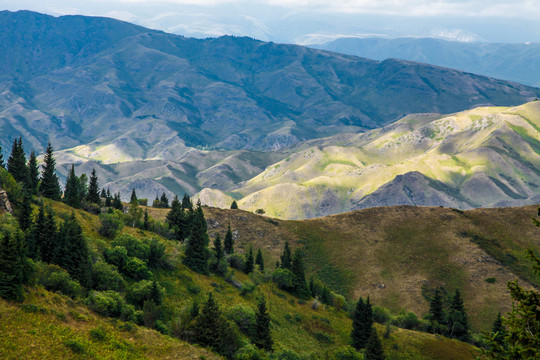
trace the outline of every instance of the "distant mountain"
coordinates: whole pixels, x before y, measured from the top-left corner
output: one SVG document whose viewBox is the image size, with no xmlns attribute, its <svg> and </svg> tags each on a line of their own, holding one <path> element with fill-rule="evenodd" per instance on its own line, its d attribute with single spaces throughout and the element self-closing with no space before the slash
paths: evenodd
<svg viewBox="0 0 540 360">
<path fill-rule="evenodd" d="M 395 58 L 425 63 L 452 68 L 473 73 L 521 83 L 532 86 L 540 86 L 540 43 L 518 43 L 506 44 L 473 42 L 451 41 L 433 38 L 341 38 L 319 45 L 311 45 L 315 48 L 328 50 L 380 60 Z"/>
<path fill-rule="evenodd" d="M 451 113 L 481 105 L 515 105 L 540 96 L 540 89 L 438 67 L 398 60 L 376 61 L 297 46 L 262 42 L 248 38 L 225 37 L 202 40 L 186 38 L 148 29 L 112 19 L 80 16 L 53 17 L 26 11 L 14 12 L 2 11 L 0 18 L 0 144 L 8 150 L 14 137 L 23 136 L 26 149 L 35 148 L 39 153 L 50 139 L 56 149 L 74 148 L 78 155 L 108 163 L 145 160 L 176 160 L 193 148 L 239 150 L 277 150 L 306 140 L 347 132 L 363 131 L 392 123 L 407 114 L 423 112 Z"/>
<path fill-rule="evenodd" d="M 540 101 L 511 108 L 483 107 L 446 116 L 430 115 L 411 115 L 393 124 L 361 134 L 342 134 L 327 138 L 312 140 L 298 146 L 291 155 L 268 167 L 254 178 L 227 192 L 204 190 L 198 195 L 202 201 L 212 205 L 225 204 L 235 197 L 240 208 L 251 211 L 262 208 L 267 215 L 289 219 L 309 218 L 375 206 L 403 205 L 442 206 L 463 209 L 479 207 L 514 206 L 539 203 L 540 195 Z"/>
</svg>

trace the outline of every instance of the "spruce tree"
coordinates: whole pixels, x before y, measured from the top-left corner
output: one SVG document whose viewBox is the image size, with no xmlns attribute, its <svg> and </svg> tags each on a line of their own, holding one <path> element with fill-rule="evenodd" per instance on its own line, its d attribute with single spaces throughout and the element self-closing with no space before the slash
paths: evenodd
<svg viewBox="0 0 540 360">
<path fill-rule="evenodd" d="M 88 287 L 90 286 L 91 272 L 91 267 L 90 254 L 86 240 L 83 235 L 82 229 L 73 212 L 71 215 L 60 227 L 59 234 L 59 238 L 62 239 L 61 244 L 61 247 L 57 245 L 56 254 L 62 253 L 63 254 L 56 257 L 61 259 L 58 264 L 62 267 L 67 270 L 70 275 L 84 286 Z"/>
<path fill-rule="evenodd" d="M 190 197 L 186 194 L 188 193 L 184 193 L 184 195 L 182 201 L 182 209 L 185 210 L 193 210 L 193 202 L 192 204 Z"/>
<path fill-rule="evenodd" d="M 158 283 L 154 280 L 152 283 L 152 285 L 150 293 L 150 299 L 155 305 L 160 306 L 162 303 L 162 294 L 159 288 L 159 287 Z"/>
<path fill-rule="evenodd" d="M 238 206 L 236 201 L 234 199 L 233 202 L 231 204 L 230 208 L 233 209 L 238 209 Z"/>
<path fill-rule="evenodd" d="M 91 173 L 90 182 L 89 180 L 88 194 L 86 200 L 99 206 L 102 206 L 101 197 L 106 197 L 106 194 L 104 190 L 102 192 L 100 197 L 98 179 L 95 169 L 93 169 Z"/>
<path fill-rule="evenodd" d="M 107 197 L 107 193 L 105 188 L 102 188 L 100 195 L 101 198 L 105 199 Z"/>
<path fill-rule="evenodd" d="M 39 170 L 36 155 L 32 149 L 30 156 L 27 167 L 28 180 L 27 187 L 29 191 L 32 195 L 37 195 L 38 191 L 39 181 Z"/>
<path fill-rule="evenodd" d="M 283 252 L 280 258 L 281 262 L 281 268 L 286 269 L 291 269 L 291 252 L 288 241 L 285 242 L 285 243 Z"/>
<path fill-rule="evenodd" d="M 224 242 L 224 249 L 226 254 L 230 254 L 234 253 L 234 241 L 231 229 L 230 222 L 229 220 L 227 231 L 225 235 Z"/>
<path fill-rule="evenodd" d="M 372 327 L 371 332 L 366 344 L 365 357 L 366 360 L 384 360 L 385 358 L 383 348 L 380 340 L 374 327 Z"/>
<path fill-rule="evenodd" d="M 182 208 L 181 204 L 177 196 L 175 196 L 171 204 L 171 210 L 167 213 L 166 217 L 166 221 L 174 232 L 175 238 L 178 242 L 183 242 L 189 234 L 189 226 L 186 212 Z"/>
<path fill-rule="evenodd" d="M 23 199 L 19 213 L 18 219 L 21 230 L 26 231 L 32 224 L 32 206 L 31 208 L 32 196 L 26 189 L 23 193 Z"/>
<path fill-rule="evenodd" d="M 443 316 L 443 311 L 442 296 L 439 287 L 437 287 L 434 295 L 430 302 L 430 307 L 429 311 L 432 330 L 437 333 L 439 325 L 443 324 L 444 317 Z"/>
<path fill-rule="evenodd" d="M 259 270 L 262 272 L 264 272 L 264 260 L 263 258 L 261 249 L 258 249 L 257 256 L 256 254 L 255 264 L 259 266 Z"/>
<path fill-rule="evenodd" d="M 37 217 L 32 227 L 29 244 L 29 251 L 32 257 L 38 260 L 50 263 L 53 259 L 55 255 L 55 243 L 58 237 L 58 233 L 55 218 L 54 220 L 54 215 L 50 207 L 46 207 L 41 203 Z"/>
<path fill-rule="evenodd" d="M 77 186 L 78 193 L 78 197 L 80 202 L 84 201 L 84 199 L 86 199 L 88 195 L 88 179 L 87 175 L 84 173 L 77 178 L 77 182 L 78 188 Z"/>
<path fill-rule="evenodd" d="M 3 155 L 2 151 L 2 147 L 0 145 L 0 168 L 4 168 L 4 170 L 6 166 L 5 164 Z"/>
<path fill-rule="evenodd" d="M 47 198 L 55 200 L 60 200 L 61 192 L 59 183 L 58 178 L 55 172 L 55 160 L 53 156 L 53 148 L 49 142 L 44 158 L 44 162 L 39 189 L 40 194 Z"/>
<path fill-rule="evenodd" d="M 353 313 L 353 317 L 351 337 L 351 341 L 352 345 L 355 349 L 359 350 L 365 347 L 370 336 L 373 326 L 373 317 L 371 305 L 368 298 L 366 302 L 360 297 Z"/>
<path fill-rule="evenodd" d="M 169 200 L 165 193 L 163 192 L 161 196 L 159 202 L 160 200 L 161 207 L 165 208 L 169 208 Z"/>
<path fill-rule="evenodd" d="M 208 274 L 208 267 L 209 251 L 207 247 L 209 242 L 208 236 L 206 231 L 207 229 L 206 221 L 204 215 L 200 202 L 198 202 L 191 228 L 190 235 L 188 239 L 183 262 L 184 264 L 193 270 L 202 274 Z"/>
<path fill-rule="evenodd" d="M 147 208 L 145 208 L 144 216 L 143 221 L 143 230 L 150 230 L 150 222 Z"/>
<path fill-rule="evenodd" d="M 253 249 L 254 248 L 250 247 L 249 251 L 246 257 L 246 260 L 244 268 L 244 272 L 247 274 L 253 272 L 254 268 L 254 262 Z"/>
<path fill-rule="evenodd" d="M 130 198 L 130 204 L 138 204 L 138 199 L 136 193 L 135 188 L 133 188 L 132 191 Z"/>
<path fill-rule="evenodd" d="M 109 187 L 107 188 L 105 200 L 105 206 L 107 207 L 111 207 L 112 205 L 112 198 Z"/>
<path fill-rule="evenodd" d="M 22 138 L 18 137 L 20 138 L 14 140 L 12 147 L 12 150 L 7 162 L 7 168 L 8 172 L 12 174 L 13 177 L 17 182 L 25 184 L 28 182 L 28 174 L 26 164 L 26 159 L 22 142 Z"/>
<path fill-rule="evenodd" d="M 253 333 L 253 343 L 258 347 L 268 352 L 272 351 L 273 342 L 270 331 L 270 316 L 267 309 L 266 300 L 262 296 L 258 302 L 257 306 L 257 310 L 255 322 L 255 327 Z"/>
<path fill-rule="evenodd" d="M 290 270 L 294 274 L 295 278 L 294 285 L 295 289 L 295 293 L 302 298 L 310 298 L 310 292 L 306 282 L 304 266 L 303 261 L 303 256 L 300 250 L 297 249 L 294 254 Z"/>
<path fill-rule="evenodd" d="M 81 202 L 79 191 L 79 180 L 75 173 L 74 166 L 73 164 L 68 174 L 64 194 L 64 202 L 68 205 L 75 208 L 80 208 Z"/>
<path fill-rule="evenodd" d="M 218 264 L 223 257 L 224 257 L 224 253 L 223 249 L 220 235 L 217 233 L 215 239 L 213 243 L 213 249 L 215 258 Z"/>
<path fill-rule="evenodd" d="M 6 231 L 3 235 L 0 241 L 0 297 L 6 300 L 17 301 L 21 301 L 23 298 L 22 284 L 23 286 L 25 260 L 24 251 L 24 244 L 20 232 L 17 232 L 14 237 Z"/>
<path fill-rule="evenodd" d="M 456 338 L 462 341 L 466 341 L 470 340 L 470 330 L 468 322 L 468 318 L 466 312 L 460 292 L 457 288 L 455 294 L 453 298 L 451 303 L 447 321 L 448 326 L 449 336 L 453 338 Z"/>
<path fill-rule="evenodd" d="M 505 339 L 507 335 L 507 332 L 505 327 L 503 323 L 503 319 L 500 312 L 499 312 L 493 325 L 492 331 L 494 335 L 493 338 L 494 342 L 498 344 L 500 346 L 505 346 Z"/>
<path fill-rule="evenodd" d="M 123 211 L 123 206 L 120 195 L 120 192 L 116 193 L 115 193 L 111 204 L 113 208 Z"/>
</svg>

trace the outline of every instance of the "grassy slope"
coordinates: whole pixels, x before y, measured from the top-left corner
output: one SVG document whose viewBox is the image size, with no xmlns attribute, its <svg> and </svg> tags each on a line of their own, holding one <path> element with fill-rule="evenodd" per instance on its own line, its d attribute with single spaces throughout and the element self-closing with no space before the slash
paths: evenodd
<svg viewBox="0 0 540 360">
<path fill-rule="evenodd" d="M 532 277 L 522 251 L 529 246 L 539 251 L 538 228 L 533 226 L 530 219 L 536 215 L 536 206 L 513 208 L 480 209 L 461 211 L 448 208 L 397 206 L 361 210 L 344 214 L 302 221 L 288 221 L 276 220 L 239 210 L 205 208 L 211 237 L 218 231 L 223 235 L 230 220 L 233 231 L 237 230 L 237 248 L 241 251 L 251 245 L 263 249 L 267 266 L 272 267 L 282 251 L 283 243 L 287 240 L 295 247 L 304 247 L 310 273 L 315 273 L 335 290 L 352 297 L 369 295 L 375 304 L 382 305 L 396 311 L 403 308 L 421 315 L 427 311 L 429 305 L 422 295 L 422 286 L 434 287 L 440 284 L 450 291 L 459 288 L 464 292 L 465 302 L 474 328 L 484 330 L 489 328 L 498 311 L 507 312 L 511 305 L 505 283 L 520 277 L 523 284 Z M 151 215 L 158 218 L 164 216 L 165 210 L 151 209 Z M 494 284 L 485 281 L 492 277 L 496 279 Z"/>
<path fill-rule="evenodd" d="M 204 350 L 190 345 L 182 341 L 159 334 L 152 330 L 134 326 L 134 330 L 126 331 L 122 322 L 101 317 L 91 312 L 81 303 L 41 289 L 29 289 L 24 304 L 16 304 L 0 301 L 0 358 L 20 358 L 22 353 L 29 359 L 48 358 L 108 358 L 112 359 L 147 358 L 161 358 L 198 359 L 202 354 L 209 359 L 218 357 L 206 355 Z M 236 304 L 244 304 L 255 309 L 257 296 L 265 294 L 272 320 L 272 334 L 276 344 L 275 349 L 290 349 L 303 354 L 315 354 L 320 358 L 349 342 L 350 320 L 343 311 L 322 307 L 314 311 L 309 303 L 301 303 L 289 294 L 277 289 L 270 283 L 260 285 L 255 292 L 244 297 L 240 296 L 240 291 L 228 284 L 221 277 L 197 275 L 180 263 L 181 245 L 167 241 L 167 253 L 175 268 L 173 271 L 157 270 L 154 275 L 166 289 L 166 303 L 170 308 L 179 310 L 190 306 L 194 298 L 203 303 L 209 291 L 213 291 L 220 306 L 225 310 Z M 467 344 L 428 334 L 394 328 L 390 338 L 383 341 L 386 353 L 393 359 L 440 359 L 440 353 L 446 353 L 449 359 L 459 359 L 468 358 L 473 347 Z M 96 249 L 105 245 L 109 240 L 102 238 L 95 232 L 98 222 L 97 217 L 81 211 L 76 211 L 76 215 L 81 223 L 85 232 L 91 239 L 91 246 Z M 89 330 L 101 327 L 108 335 L 104 342 L 90 339 Z M 255 222 L 246 221 L 247 226 L 257 232 L 262 228 L 259 223 L 269 224 L 274 230 L 276 226 L 259 216 Z M 156 236 L 127 226 L 123 232 L 136 236 Z M 63 204 L 53 203 L 54 209 L 60 213 L 73 211 Z M 84 357 L 73 350 L 73 341 L 84 349 Z M 253 215 L 240 212 L 224 212 L 248 219 Z M 234 276 L 243 283 L 249 280 L 244 274 L 238 273 Z M 163 211 L 152 209 L 154 215 L 164 215 Z M 283 232 L 277 231 L 276 236 L 282 236 Z M 327 340 L 320 340 L 322 335 Z M 380 327 L 381 336 L 384 329 Z"/>
</svg>

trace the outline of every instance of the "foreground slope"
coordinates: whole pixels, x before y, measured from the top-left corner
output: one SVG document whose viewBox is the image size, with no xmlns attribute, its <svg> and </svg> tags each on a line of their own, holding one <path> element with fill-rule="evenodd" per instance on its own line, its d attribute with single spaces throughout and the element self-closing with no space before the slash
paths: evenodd
<svg viewBox="0 0 540 360">
<path fill-rule="evenodd" d="M 239 210 L 205 209 L 211 238 L 217 231 L 223 235 L 230 221 L 238 248 L 246 250 L 251 246 L 265 250 L 265 264 L 273 264 L 281 254 L 285 241 L 304 250 L 310 273 L 316 275 L 335 290 L 353 298 L 369 295 L 373 302 L 397 311 L 403 309 L 415 311 L 419 315 L 426 314 L 429 304 L 422 294 L 441 285 L 450 293 L 459 288 L 464 295 L 467 310 L 474 329 L 488 330 L 498 312 L 506 312 L 512 307 L 505 283 L 519 278 L 522 284 L 538 286 L 527 264 L 523 250 L 529 248 L 540 251 L 538 228 L 532 225 L 531 218 L 537 216 L 537 207 L 478 209 L 465 211 L 435 207 L 396 206 L 367 209 L 315 219 L 296 221 L 277 220 Z M 150 209 L 154 217 L 164 216 L 164 210 Z"/>
<path fill-rule="evenodd" d="M 447 206 L 462 209 L 478 207 L 513 206 L 540 202 L 540 102 L 534 102 L 515 107 L 482 107 L 446 116 L 430 115 L 415 115 L 406 117 L 392 125 L 363 134 L 343 134 L 307 142 L 298 147 L 298 151 L 275 164 L 234 190 L 241 208 L 248 210 L 263 209 L 267 215 L 288 219 L 308 218 L 374 206 L 405 205 Z"/>
</svg>

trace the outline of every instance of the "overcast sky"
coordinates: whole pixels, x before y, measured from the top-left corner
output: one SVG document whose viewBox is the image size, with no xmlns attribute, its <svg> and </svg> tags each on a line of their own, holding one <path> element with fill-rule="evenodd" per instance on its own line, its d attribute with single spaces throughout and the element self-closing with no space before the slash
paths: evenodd
<svg viewBox="0 0 540 360">
<path fill-rule="evenodd" d="M 95 0 L 91 1 L 69 0 L 0 0 L 0 8 L 7 10 L 27 9 L 55 15 L 74 14 L 108 16 L 154 28 L 185 35 L 202 37 L 227 34 L 252 36 L 264 40 L 303 43 L 322 41 L 341 36 L 360 36 L 375 35 L 392 37 L 413 36 L 432 36 L 465 41 L 516 42 L 540 42 L 540 0 L 440 0 L 436 1 L 420 0 L 253 0 L 249 1 L 235 0 Z"/>
</svg>

